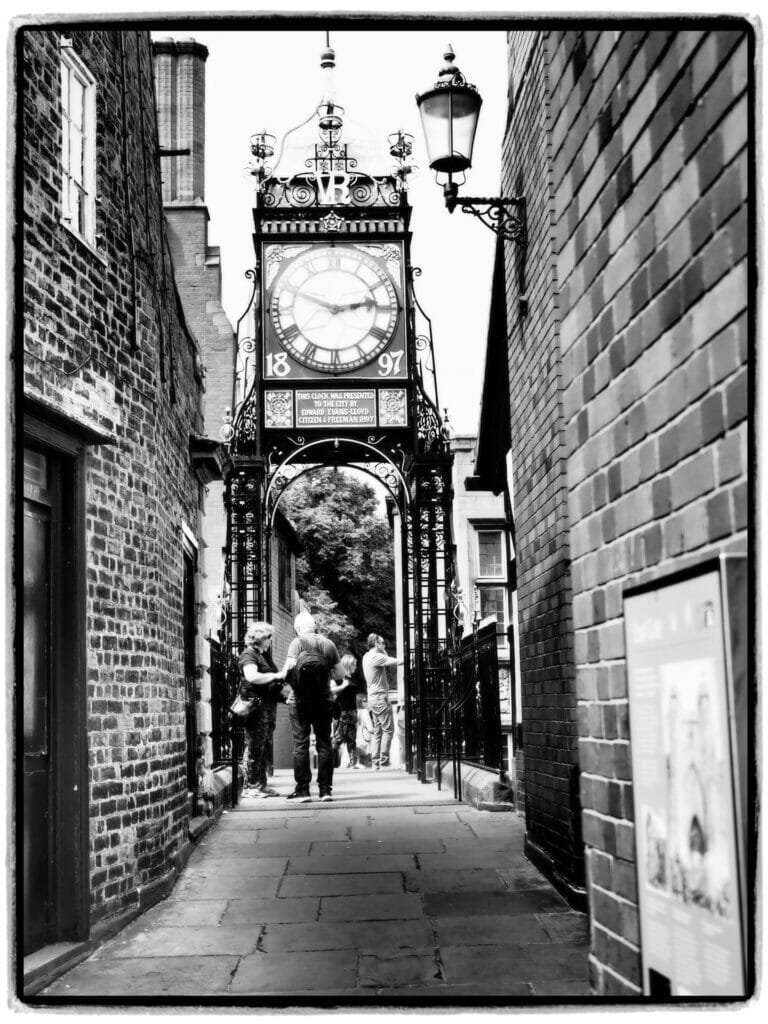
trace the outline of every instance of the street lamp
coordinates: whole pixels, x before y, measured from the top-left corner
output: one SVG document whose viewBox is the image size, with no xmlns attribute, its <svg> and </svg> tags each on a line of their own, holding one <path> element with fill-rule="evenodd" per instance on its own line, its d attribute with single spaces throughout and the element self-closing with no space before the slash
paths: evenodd
<svg viewBox="0 0 768 1024">
<path fill-rule="evenodd" d="M 462 211 L 474 215 L 497 234 L 524 249 L 526 242 L 525 202 L 524 197 L 458 197 L 459 182 L 454 181 L 454 175 L 463 173 L 471 166 L 474 141 L 482 100 L 477 88 L 468 82 L 454 63 L 455 54 L 449 44 L 444 56 L 444 63 L 432 89 L 415 97 L 422 121 L 430 166 L 436 173 L 436 178 L 443 186 L 446 207 L 451 214 L 458 204 Z M 448 175 L 442 183 L 437 175 Z"/>
</svg>

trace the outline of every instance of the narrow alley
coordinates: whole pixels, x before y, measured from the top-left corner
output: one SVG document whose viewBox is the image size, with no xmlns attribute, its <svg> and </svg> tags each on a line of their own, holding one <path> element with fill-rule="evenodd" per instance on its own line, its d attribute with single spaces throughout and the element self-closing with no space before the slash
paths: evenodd
<svg viewBox="0 0 768 1024">
<path fill-rule="evenodd" d="M 508 1001 L 548 998 L 559 1001 L 588 995 L 588 917 L 573 910 L 523 855 L 524 825 L 518 814 L 484 811 L 456 802 L 449 790 L 423 785 L 403 771 L 346 771 L 336 772 L 334 802 L 293 805 L 283 798 L 247 799 L 223 816 L 198 847 L 168 898 L 157 905 L 40 994 L 45 1002 L 111 997 L 134 1001 L 201 997 L 235 1003 L 274 999 L 275 1003 L 378 1000 L 421 1004 L 482 999 Z M 290 772 L 277 772 L 272 782 L 280 792 L 290 792 Z"/>
</svg>

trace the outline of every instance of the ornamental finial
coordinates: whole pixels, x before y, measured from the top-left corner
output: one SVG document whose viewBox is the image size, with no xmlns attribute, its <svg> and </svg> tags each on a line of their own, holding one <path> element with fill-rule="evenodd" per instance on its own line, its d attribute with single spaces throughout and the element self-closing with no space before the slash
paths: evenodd
<svg viewBox="0 0 768 1024">
<path fill-rule="evenodd" d="M 331 69 L 335 67 L 335 52 L 330 44 L 330 33 L 326 31 L 326 46 L 321 53 L 320 65 L 323 70 L 330 68 Z"/>
<path fill-rule="evenodd" d="M 450 43 L 449 43 L 443 55 L 444 61 L 445 62 L 439 73 L 439 78 L 449 77 L 452 78 L 459 72 L 454 63 L 455 58 L 455 54 Z"/>
</svg>

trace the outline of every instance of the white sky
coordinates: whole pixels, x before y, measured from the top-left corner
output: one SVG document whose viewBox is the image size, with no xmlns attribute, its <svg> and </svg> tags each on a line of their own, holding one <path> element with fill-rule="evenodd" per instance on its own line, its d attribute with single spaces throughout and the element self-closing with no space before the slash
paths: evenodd
<svg viewBox="0 0 768 1024">
<path fill-rule="evenodd" d="M 506 48 L 504 32 L 456 31 L 331 31 L 331 43 L 336 52 L 336 97 L 349 116 L 383 138 L 400 127 L 414 136 L 414 160 L 420 170 L 411 179 L 413 262 L 424 271 L 416 283 L 418 300 L 433 323 L 440 403 L 448 409 L 454 433 L 473 433 L 477 429 L 490 297 L 490 286 L 495 235 L 472 217 L 458 211 L 451 215 L 444 209 L 442 193 L 428 167 L 415 96 L 434 83 L 446 44 L 452 43 L 460 70 L 479 87 L 483 102 L 473 164 L 463 194 L 497 196 L 500 182 L 500 148 L 506 110 Z M 206 200 L 210 215 L 209 243 L 221 247 L 224 307 L 234 325 L 246 306 L 251 289 L 243 274 L 253 264 L 252 217 L 253 181 L 242 173 L 250 158 L 249 136 L 264 127 L 280 140 L 287 131 L 306 119 L 321 98 L 320 54 L 325 44 L 325 31 L 185 31 L 177 26 L 154 33 L 155 37 L 194 38 L 209 48 L 206 70 Z"/>
</svg>

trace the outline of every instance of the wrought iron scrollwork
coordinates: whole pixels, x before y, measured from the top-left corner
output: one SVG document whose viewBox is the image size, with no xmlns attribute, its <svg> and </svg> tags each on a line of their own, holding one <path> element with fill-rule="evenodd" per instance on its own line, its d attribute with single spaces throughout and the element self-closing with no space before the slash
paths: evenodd
<svg viewBox="0 0 768 1024">
<path fill-rule="evenodd" d="M 417 429 L 422 451 L 429 454 L 443 451 L 445 447 L 445 441 L 442 421 L 436 408 L 421 389 L 417 388 L 416 394 L 417 408 Z"/>
<path fill-rule="evenodd" d="M 458 204 L 463 212 L 471 214 L 504 239 L 523 247 L 527 247 L 527 227 L 524 198 L 520 197 L 499 198 L 485 197 L 463 197 L 447 196 L 446 205 L 451 213 Z"/>
<path fill-rule="evenodd" d="M 299 174 L 287 179 L 271 179 L 264 185 L 263 202 L 265 208 L 305 208 L 329 205 L 324 201 L 317 181 L 311 174 Z M 377 177 L 355 172 L 349 175 L 346 183 L 348 199 L 345 204 L 336 197 L 333 204 L 343 210 L 344 206 L 360 208 L 376 205 L 397 206 L 401 199 L 401 194 L 397 187 L 397 180 L 389 176 Z"/>
</svg>

